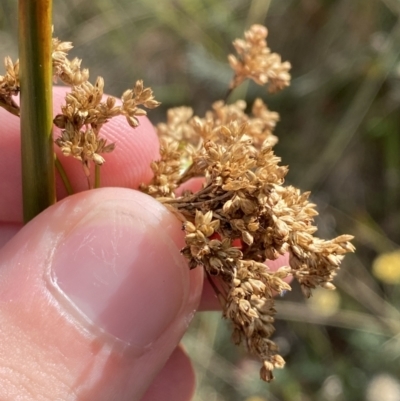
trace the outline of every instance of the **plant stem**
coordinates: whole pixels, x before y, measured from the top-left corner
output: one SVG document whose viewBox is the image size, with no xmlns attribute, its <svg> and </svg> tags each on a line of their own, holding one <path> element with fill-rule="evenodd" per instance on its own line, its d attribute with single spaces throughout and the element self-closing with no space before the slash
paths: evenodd
<svg viewBox="0 0 400 401">
<path fill-rule="evenodd" d="M 100 188 L 101 183 L 100 180 L 100 175 L 101 169 L 99 165 L 95 164 L 95 177 L 94 188 Z"/>
<path fill-rule="evenodd" d="M 205 272 L 208 280 L 216 295 L 222 307 L 224 307 L 225 306 L 227 301 L 226 298 L 219 289 L 216 285 L 213 280 L 213 278 L 210 274 L 205 268 L 204 270 Z"/>
<path fill-rule="evenodd" d="M 57 157 L 58 156 L 54 155 L 55 166 L 63 182 L 65 188 L 69 196 L 73 194 L 73 190 L 71 184 L 65 171 L 60 161 Z"/>
<path fill-rule="evenodd" d="M 54 161 L 52 130 L 52 6 L 52 0 L 19 0 L 19 47 L 20 69 L 21 95 L 20 105 L 21 109 L 21 145 L 23 200 L 23 209 L 24 221 L 27 222 L 55 202 L 55 184 Z"/>
</svg>

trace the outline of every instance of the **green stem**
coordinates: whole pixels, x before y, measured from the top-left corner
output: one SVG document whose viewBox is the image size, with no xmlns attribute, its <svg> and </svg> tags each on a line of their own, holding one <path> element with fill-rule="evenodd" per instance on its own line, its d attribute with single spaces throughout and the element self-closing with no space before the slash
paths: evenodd
<svg viewBox="0 0 400 401">
<path fill-rule="evenodd" d="M 235 88 L 228 88 L 228 89 L 224 97 L 224 101 L 226 104 L 228 100 L 234 89 Z"/>
<path fill-rule="evenodd" d="M 22 168 L 23 203 L 24 222 L 27 222 L 55 202 L 55 184 L 54 161 L 52 131 L 52 29 L 52 0 L 19 0 L 19 45 L 21 96 L 20 104 L 21 110 L 21 146 Z"/>
<path fill-rule="evenodd" d="M 71 184 L 65 171 L 60 161 L 55 154 L 54 157 L 55 166 L 63 182 L 65 188 L 69 196 L 73 194 L 73 190 Z"/>
</svg>

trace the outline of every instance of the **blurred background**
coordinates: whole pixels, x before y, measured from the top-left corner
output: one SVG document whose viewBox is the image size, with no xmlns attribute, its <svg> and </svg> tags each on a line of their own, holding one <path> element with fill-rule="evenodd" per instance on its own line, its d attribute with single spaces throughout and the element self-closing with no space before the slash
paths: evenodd
<svg viewBox="0 0 400 401">
<path fill-rule="evenodd" d="M 232 51 L 231 42 L 253 23 L 265 24 L 269 30 L 268 43 L 273 50 L 292 63 L 292 85 L 281 93 L 272 95 L 252 84 L 241 86 L 230 99 L 244 98 L 250 106 L 256 97 L 262 97 L 271 109 L 280 113 L 281 120 L 276 129 L 279 142 L 275 149 L 284 164 L 291 166 L 287 182 L 304 190 L 312 190 L 312 200 L 318 204 L 319 237 L 330 238 L 342 233 L 355 234 L 356 254 L 347 257 L 335 282 L 338 291 L 317 290 L 311 299 L 304 300 L 295 284 L 292 292 L 277 300 L 277 327 L 275 338 L 287 363 L 285 369 L 276 372 L 276 380 L 269 386 L 258 379 L 259 364 L 230 342 L 230 328 L 217 312 L 198 314 L 183 341 L 193 360 L 198 380 L 195 401 L 359 401 L 400 401 L 400 50 L 400 0 L 68 0 L 54 0 L 55 37 L 73 42 L 75 47 L 71 54 L 83 59 L 83 66 L 90 68 L 92 80 L 98 75 L 105 77 L 107 93 L 118 96 L 140 78 L 152 87 L 162 106 L 148 114 L 154 123 L 164 120 L 167 107 L 190 105 L 200 115 L 225 94 L 231 75 L 225 56 Z M 17 57 L 17 20 L 15 0 L 0 0 L 0 56 Z"/>
</svg>

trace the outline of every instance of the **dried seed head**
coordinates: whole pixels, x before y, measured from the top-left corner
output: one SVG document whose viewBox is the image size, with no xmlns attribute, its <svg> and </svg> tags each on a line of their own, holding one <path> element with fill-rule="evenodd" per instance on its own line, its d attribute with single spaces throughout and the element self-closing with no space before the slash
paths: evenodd
<svg viewBox="0 0 400 401">
<path fill-rule="evenodd" d="M 104 81 L 103 77 L 98 77 L 94 85 L 88 81 L 89 73 L 87 69 L 81 69 L 81 60 L 76 58 L 72 60 L 67 59 L 68 53 L 73 47 L 70 42 L 61 42 L 56 37 L 53 41 L 53 71 L 56 80 L 58 78 L 71 87 L 71 92 L 66 95 L 66 103 L 61 109 L 62 114 L 57 115 L 54 119 L 54 124 L 63 130 L 55 142 L 66 156 L 71 155 L 81 161 L 86 176 L 90 176 L 90 165 L 92 161 L 97 165 L 101 165 L 106 161 L 101 154 L 112 152 L 116 144 L 107 144 L 106 140 L 100 136 L 101 127 L 112 118 L 121 115 L 125 116 L 130 126 L 134 128 L 140 124 L 137 117 L 146 115 L 145 111 L 137 106 L 142 105 L 147 108 L 157 107 L 160 103 L 155 100 L 150 88 L 144 88 L 143 81 L 137 81 L 133 89 L 125 91 L 122 97 L 122 105 L 117 104 L 116 99 L 111 97 L 104 98 Z"/>
<path fill-rule="evenodd" d="M 168 207 L 185 220 L 186 245 L 182 252 L 189 261 L 189 267 L 203 266 L 207 273 L 218 278 L 224 316 L 233 322 L 235 343 L 244 342 L 252 354 L 256 355 L 263 363 L 260 374 L 264 380 L 269 381 L 273 378 L 272 369 L 283 367 L 285 361 L 279 356 L 276 344 L 270 338 L 274 331 L 274 293 L 284 293 L 292 288 L 283 280 L 290 274 L 298 281 L 305 296 L 310 297 L 312 289 L 318 286 L 333 288 L 331 282 L 344 254 L 355 250 L 349 242 L 353 237 L 344 235 L 330 241 L 325 241 L 313 236 L 316 229 L 312 222 L 316 213 L 315 205 L 309 202 L 309 193 L 303 193 L 291 186 L 283 186 L 288 167 L 279 165 L 280 160 L 272 150 L 271 134 L 262 140 L 261 129 L 273 129 L 278 117 L 272 116 L 262 101 L 257 101 L 253 108 L 254 117 L 243 117 L 245 105 L 241 102 L 228 106 L 221 102 L 214 104 L 213 111 L 207 112 L 204 118 L 193 116 L 192 110 L 187 108 L 172 109 L 168 113 L 168 123 L 157 126 L 161 145 L 161 159 L 151 165 L 155 176 L 150 184 L 141 188 L 157 197 Z M 175 189 L 191 177 L 204 177 L 203 187 L 196 194 L 186 190 L 181 196 L 175 195 Z M 264 263 L 266 259 L 274 259 L 288 252 L 290 265 L 273 272 Z M 254 42 L 263 40 L 264 30 L 254 32 Z"/>
<path fill-rule="evenodd" d="M 269 91 L 274 92 L 278 91 L 288 86 L 290 82 L 290 76 L 289 71 L 291 67 L 290 62 L 282 62 L 280 57 L 277 53 L 272 53 L 267 44 L 266 39 L 268 32 L 266 28 L 260 25 L 253 25 L 244 35 L 246 39 L 236 39 L 233 43 L 238 56 L 229 55 L 228 60 L 231 67 L 234 71 L 235 75 L 230 84 L 230 88 L 234 88 L 241 84 L 246 79 L 251 79 L 261 86 L 268 84 Z"/>
</svg>

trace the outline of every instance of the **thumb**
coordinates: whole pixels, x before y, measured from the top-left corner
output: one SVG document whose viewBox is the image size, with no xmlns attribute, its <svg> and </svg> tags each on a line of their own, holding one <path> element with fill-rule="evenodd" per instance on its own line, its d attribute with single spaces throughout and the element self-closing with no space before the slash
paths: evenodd
<svg viewBox="0 0 400 401">
<path fill-rule="evenodd" d="M 200 269 L 190 271 L 179 251 L 184 241 L 178 220 L 160 204 L 148 196 L 131 190 L 118 188 L 106 188 L 81 193 L 68 198 L 48 209 L 23 228 L 0 252 L 0 384 L 0 400 L 26 399 L 89 400 L 138 400 L 176 347 L 197 307 L 201 295 L 202 273 Z"/>
</svg>

